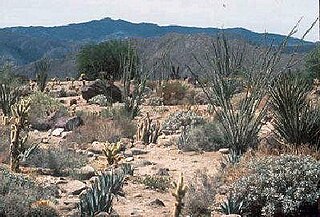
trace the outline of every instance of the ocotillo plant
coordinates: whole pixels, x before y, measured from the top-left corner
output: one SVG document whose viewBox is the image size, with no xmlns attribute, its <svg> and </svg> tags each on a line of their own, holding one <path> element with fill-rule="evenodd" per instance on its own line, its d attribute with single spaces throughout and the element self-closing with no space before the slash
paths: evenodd
<svg viewBox="0 0 320 217">
<path fill-rule="evenodd" d="M 49 60 L 45 58 L 35 63 L 36 83 L 37 81 L 38 90 L 42 92 L 44 92 L 47 83 L 48 77 L 48 72 L 50 68 L 50 64 Z"/>
<path fill-rule="evenodd" d="M 11 140 L 10 149 L 10 166 L 11 170 L 15 172 L 19 172 L 19 163 L 21 154 L 22 154 L 26 151 L 25 144 L 27 139 L 27 135 L 23 137 L 22 135 L 22 131 L 27 127 L 27 120 L 28 114 L 30 107 L 30 101 L 24 100 L 20 101 L 22 102 L 17 103 L 11 107 L 13 117 L 15 120 L 11 127 L 10 142 Z"/>
<path fill-rule="evenodd" d="M 160 123 L 159 121 L 153 122 L 152 121 L 150 118 L 149 114 L 147 113 L 146 117 L 143 118 L 138 125 L 137 131 L 136 135 L 137 141 L 143 141 L 145 144 L 156 143 L 159 136 L 160 130 Z"/>
<path fill-rule="evenodd" d="M 184 183 L 183 175 L 181 172 L 180 177 L 178 183 L 175 183 L 174 181 L 173 185 L 175 189 L 175 190 L 172 194 L 175 198 L 176 200 L 173 215 L 173 217 L 179 217 L 182 211 L 183 205 L 183 199 L 186 193 L 187 189 L 186 185 Z"/>
</svg>

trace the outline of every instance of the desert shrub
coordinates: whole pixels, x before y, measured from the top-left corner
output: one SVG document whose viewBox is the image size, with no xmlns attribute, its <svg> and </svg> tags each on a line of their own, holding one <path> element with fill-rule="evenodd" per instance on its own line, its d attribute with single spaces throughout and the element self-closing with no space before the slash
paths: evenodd
<svg viewBox="0 0 320 217">
<path fill-rule="evenodd" d="M 112 109 L 107 109 L 102 111 L 100 115 L 83 115 L 82 117 L 83 121 L 83 125 L 75 129 L 66 139 L 66 144 L 74 142 L 78 144 L 84 144 L 91 143 L 95 141 L 104 142 L 108 141 L 109 142 L 117 142 L 121 138 L 132 138 L 136 131 L 136 127 L 131 120 L 125 115 L 121 111 Z"/>
<path fill-rule="evenodd" d="M 158 96 L 163 98 L 163 101 L 164 105 L 176 105 L 181 103 L 181 99 L 182 101 L 185 97 L 188 90 L 188 87 L 182 83 L 178 81 L 172 81 L 170 82 L 165 82 L 157 92 L 157 94 Z"/>
<path fill-rule="evenodd" d="M 139 181 L 139 183 L 143 184 L 148 188 L 162 192 L 164 192 L 168 190 L 169 189 L 171 185 L 170 178 L 165 176 L 152 175 L 147 175 L 144 177 L 140 177 L 138 181 Z"/>
<path fill-rule="evenodd" d="M 313 87 L 304 79 L 293 74 L 289 73 L 290 74 L 285 74 L 276 80 L 270 92 L 271 92 L 272 102 L 271 100 L 272 109 L 275 121 L 275 128 L 277 135 L 281 139 L 285 140 L 285 142 L 297 146 L 304 144 L 309 144 L 314 145 L 319 148 L 320 136 L 320 111 L 319 107 L 313 106 L 307 97 Z"/>
<path fill-rule="evenodd" d="M 94 97 L 90 99 L 89 98 L 89 103 L 92 104 L 96 104 L 102 106 L 107 106 L 112 104 L 105 95 L 98 95 Z"/>
<path fill-rule="evenodd" d="M 204 119 L 200 116 L 199 116 L 195 113 L 191 111 L 177 111 L 177 112 L 170 114 L 168 118 L 163 122 L 162 127 L 162 131 L 173 131 L 180 130 L 185 127 L 189 126 L 193 126 L 200 125 L 205 123 Z"/>
<path fill-rule="evenodd" d="M 219 127 L 217 126 L 218 122 L 212 122 L 201 125 L 194 127 L 188 128 L 183 131 L 179 139 L 178 148 L 184 151 L 216 151 L 223 147 L 224 147 L 223 138 L 222 132 L 221 132 Z"/>
<path fill-rule="evenodd" d="M 54 187 L 44 187 L 21 175 L 13 174 L 9 172 L 4 168 L 0 168 L 0 216 L 9 217 L 21 217 L 30 216 L 31 208 L 31 204 L 39 200 L 53 200 L 56 195 L 57 197 L 57 189 Z"/>
<path fill-rule="evenodd" d="M 87 161 L 87 157 L 78 153 L 73 150 L 67 149 L 66 147 L 54 148 L 51 147 L 47 149 L 41 148 L 36 149 L 27 160 L 26 163 L 30 166 L 51 169 L 55 176 L 68 175 L 73 175 L 74 169 L 79 168 L 86 165 Z"/>
<path fill-rule="evenodd" d="M 161 97 L 153 96 L 155 97 L 151 97 L 146 99 L 145 100 L 144 104 L 150 106 L 159 106 L 163 105 L 163 98 Z"/>
<path fill-rule="evenodd" d="M 185 199 L 185 208 L 184 212 L 188 215 L 197 216 L 210 216 L 211 210 L 214 202 L 218 187 L 220 183 L 218 176 L 214 177 L 209 176 L 206 171 L 201 171 L 196 171 L 194 176 L 189 183 L 187 193 Z"/>
<path fill-rule="evenodd" d="M 252 159 L 248 166 L 250 172 L 244 176 L 232 185 L 233 193 L 237 201 L 243 201 L 243 212 L 248 216 L 296 216 L 317 215 L 317 202 L 320 197 L 320 188 L 319 184 L 320 176 L 320 163 L 311 157 L 287 155 L 281 155 L 283 156 L 269 157 L 262 159 Z"/>
<path fill-rule="evenodd" d="M 57 100 L 51 97 L 44 93 L 40 92 L 36 92 L 29 96 L 31 101 L 29 116 L 29 120 L 28 120 L 31 125 L 35 125 L 47 119 L 50 114 L 56 112 L 61 112 L 61 114 L 66 114 L 67 112 L 66 108 Z"/>
<path fill-rule="evenodd" d="M 36 206 L 31 208 L 29 212 L 27 217 L 58 217 L 60 216 L 58 212 L 53 207 L 49 206 Z"/>
</svg>

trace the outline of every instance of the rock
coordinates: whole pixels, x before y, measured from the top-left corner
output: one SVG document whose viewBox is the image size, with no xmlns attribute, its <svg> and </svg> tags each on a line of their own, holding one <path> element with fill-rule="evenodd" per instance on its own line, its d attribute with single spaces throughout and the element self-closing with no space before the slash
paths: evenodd
<svg viewBox="0 0 320 217">
<path fill-rule="evenodd" d="M 81 178 L 82 179 L 87 180 L 94 176 L 95 176 L 95 169 L 92 167 L 88 165 L 83 167 L 80 168 L 80 170 L 79 168 L 77 172 L 78 174 Z"/>
<path fill-rule="evenodd" d="M 167 168 L 159 168 L 157 173 L 156 174 L 156 175 L 163 176 L 169 176 L 169 171 L 168 173 L 169 169 Z"/>
<path fill-rule="evenodd" d="M 133 157 L 129 157 L 125 159 L 126 162 L 130 162 L 134 161 L 134 158 Z"/>
<path fill-rule="evenodd" d="M 230 152 L 228 148 L 222 148 L 218 150 L 220 151 L 219 152 L 222 154 L 229 154 Z"/>
<path fill-rule="evenodd" d="M 109 84 L 99 79 L 96 80 L 86 85 L 81 88 L 81 94 L 84 100 L 85 99 L 87 101 L 94 97 L 98 95 L 104 95 L 109 98 L 112 99 L 112 102 L 122 102 L 122 94 L 120 89 L 116 86 L 112 84 Z"/>
<path fill-rule="evenodd" d="M 136 148 L 132 148 L 130 149 L 132 153 L 132 155 L 141 155 L 146 154 L 149 152 L 141 149 Z"/>
<path fill-rule="evenodd" d="M 138 166 L 142 166 L 143 168 L 143 166 L 156 165 L 156 163 L 146 160 L 141 160 L 143 161 L 139 162 Z"/>
<path fill-rule="evenodd" d="M 73 116 L 75 117 L 63 117 L 59 118 L 55 124 L 54 128 L 63 128 L 67 131 L 71 131 L 83 124 L 83 120 L 79 117 L 77 116 Z"/>
<path fill-rule="evenodd" d="M 142 197 L 142 194 L 140 193 L 138 193 L 132 196 L 135 198 L 139 198 Z"/>
<path fill-rule="evenodd" d="M 94 153 L 90 151 L 87 152 L 87 157 L 89 157 L 89 158 L 94 156 Z"/>
<path fill-rule="evenodd" d="M 98 142 L 94 142 L 90 145 L 92 146 L 88 148 L 87 151 L 90 152 L 94 153 L 95 154 L 102 154 L 103 152 L 104 147 L 105 149 L 105 145 L 102 143 Z"/>
<path fill-rule="evenodd" d="M 77 180 L 72 180 L 65 184 L 62 184 L 58 185 L 61 189 L 69 195 L 79 195 L 82 191 L 86 189 L 86 185 L 82 182 Z"/>
<path fill-rule="evenodd" d="M 130 149 L 126 149 L 124 152 L 124 156 L 127 157 L 132 157 L 133 155 L 132 151 Z"/>
<path fill-rule="evenodd" d="M 61 136 L 61 135 L 64 130 L 64 128 L 56 128 L 56 129 L 52 131 L 51 135 L 54 136 L 58 137 Z"/>
<path fill-rule="evenodd" d="M 156 199 L 148 203 L 149 206 L 158 207 L 165 207 L 165 205 L 160 199 Z"/>
<path fill-rule="evenodd" d="M 106 212 L 101 212 L 98 214 L 94 216 L 97 217 L 107 217 L 112 216 Z"/>
<path fill-rule="evenodd" d="M 241 217 L 241 215 L 234 214 L 231 214 L 227 215 L 221 215 L 221 217 Z"/>
<path fill-rule="evenodd" d="M 62 132 L 61 134 L 61 138 L 64 139 L 72 132 L 68 131 L 70 132 Z"/>
</svg>

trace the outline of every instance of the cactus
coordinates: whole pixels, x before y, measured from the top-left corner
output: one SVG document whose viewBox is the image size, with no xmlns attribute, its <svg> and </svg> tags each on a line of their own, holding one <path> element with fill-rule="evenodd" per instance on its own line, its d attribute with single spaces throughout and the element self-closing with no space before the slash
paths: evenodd
<svg viewBox="0 0 320 217">
<path fill-rule="evenodd" d="M 13 116 L 12 120 L 10 138 L 10 166 L 11 170 L 15 172 L 19 172 L 19 163 L 21 159 L 25 159 L 26 158 L 35 150 L 36 146 L 36 145 L 29 148 L 25 148 L 25 144 L 28 138 L 28 134 L 26 132 L 26 136 L 22 136 L 23 131 L 26 131 L 27 125 L 27 121 L 28 113 L 30 109 L 30 100 L 22 100 L 22 101 L 11 106 L 11 111 Z"/>
<path fill-rule="evenodd" d="M 136 136 L 137 140 L 139 141 L 143 141 L 145 144 L 156 143 L 159 136 L 160 130 L 160 122 L 158 121 L 155 122 L 157 123 L 152 123 L 152 121 L 150 118 L 149 114 L 147 113 L 146 117 L 142 119 L 140 123 L 138 125 Z"/>
<path fill-rule="evenodd" d="M 183 207 L 183 203 L 182 201 L 185 195 L 187 190 L 187 186 L 185 185 L 184 184 L 183 174 L 181 172 L 180 177 L 178 183 L 175 183 L 174 181 L 173 185 L 175 189 L 175 191 L 171 194 L 174 196 L 176 200 L 174 210 L 173 217 L 179 217 L 181 213 Z"/>
<path fill-rule="evenodd" d="M 119 168 L 119 170 L 112 170 L 102 173 L 94 179 L 93 184 L 85 191 L 80 194 L 80 202 L 78 206 L 80 210 L 81 216 L 94 216 L 102 212 L 106 212 L 110 213 L 112 209 L 112 201 L 114 196 L 118 195 L 121 190 L 125 176 L 130 175 L 125 172 L 133 170 L 128 168 L 131 166 L 126 165 L 125 168 Z"/>
<path fill-rule="evenodd" d="M 43 59 L 35 63 L 36 80 L 39 92 L 40 91 L 44 93 L 48 78 L 48 72 L 50 67 L 50 63 L 48 59 Z"/>
<path fill-rule="evenodd" d="M 20 96 L 21 96 L 21 92 L 19 88 L 17 87 L 13 87 L 9 85 L 3 84 L 1 84 L 0 87 L 0 105 L 4 115 L 7 116 L 11 116 L 11 106 L 16 103 Z"/>
<path fill-rule="evenodd" d="M 107 142 L 105 145 L 105 148 L 103 150 L 104 153 L 107 158 L 107 161 L 109 165 L 117 165 L 118 163 L 122 158 L 122 156 L 118 153 L 120 153 L 121 145 L 121 143 L 113 143 L 111 144 Z"/>
</svg>

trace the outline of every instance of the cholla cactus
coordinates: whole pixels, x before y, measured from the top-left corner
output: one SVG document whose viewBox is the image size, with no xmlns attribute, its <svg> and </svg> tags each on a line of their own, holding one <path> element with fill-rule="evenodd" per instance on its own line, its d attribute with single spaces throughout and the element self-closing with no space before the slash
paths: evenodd
<svg viewBox="0 0 320 217">
<path fill-rule="evenodd" d="M 10 137 L 11 141 L 10 148 L 10 164 L 11 170 L 15 172 L 19 172 L 19 164 L 21 153 L 22 155 L 25 150 L 25 143 L 27 139 L 27 135 L 23 137 L 21 135 L 22 131 L 26 128 L 27 124 L 27 119 L 28 113 L 30 109 L 30 102 L 28 99 L 27 101 L 23 100 L 21 102 L 17 103 L 11 107 L 11 111 L 14 119 L 14 123 L 11 126 L 11 132 Z"/>
<path fill-rule="evenodd" d="M 103 150 L 104 153 L 107 158 L 107 161 L 109 165 L 117 165 L 118 163 L 122 158 L 122 156 L 118 153 L 120 153 L 121 145 L 121 143 L 113 143 L 111 144 L 107 142 L 105 145 L 105 148 Z"/>
<path fill-rule="evenodd" d="M 150 118 L 149 114 L 147 113 L 146 117 L 142 119 L 138 126 L 137 130 L 136 137 L 138 141 L 142 141 L 146 144 L 152 143 L 156 143 L 159 136 L 160 130 L 160 123 L 161 122 L 157 121 L 154 123 L 152 123 L 152 121 Z"/>
<path fill-rule="evenodd" d="M 181 213 L 183 207 L 183 203 L 182 201 L 185 195 L 187 190 L 187 186 L 185 185 L 184 184 L 183 174 L 181 172 L 180 177 L 178 183 L 175 183 L 174 181 L 173 185 L 175 189 L 175 190 L 172 194 L 175 198 L 176 200 L 174 210 L 173 217 L 179 217 L 179 216 Z"/>
</svg>

